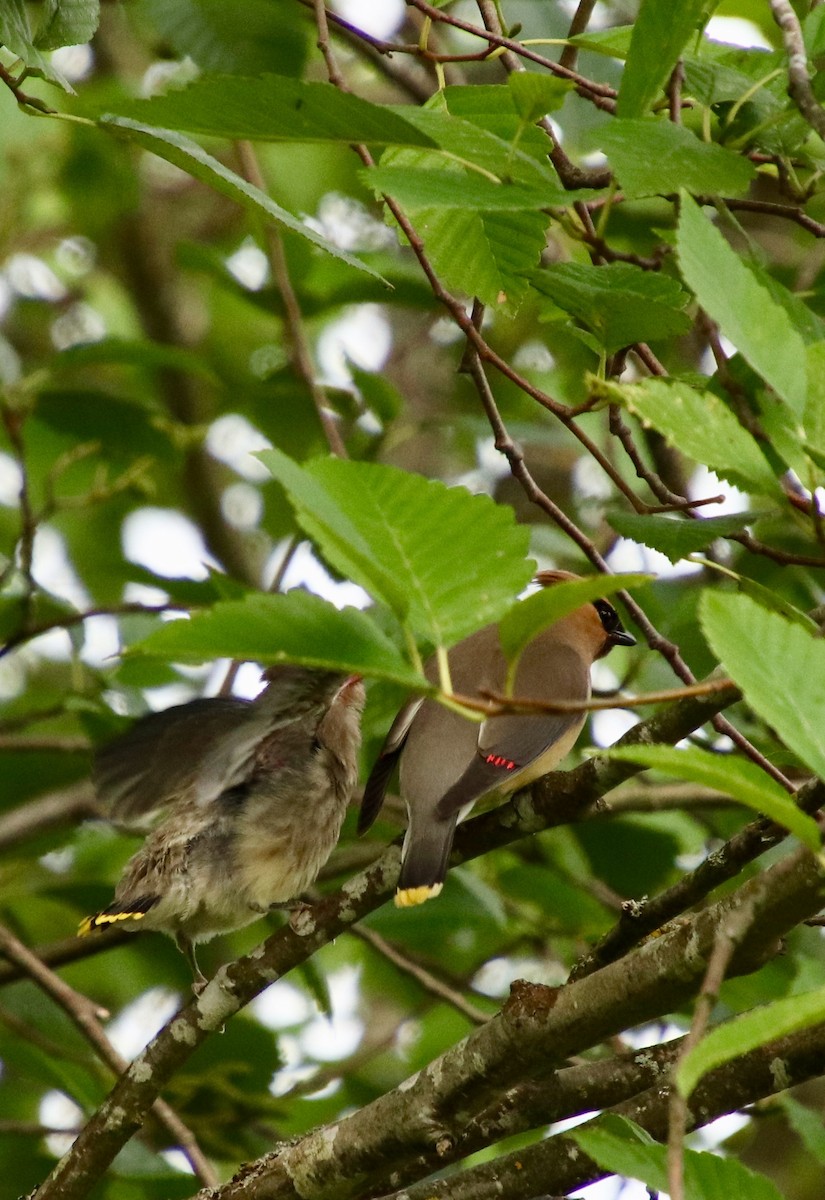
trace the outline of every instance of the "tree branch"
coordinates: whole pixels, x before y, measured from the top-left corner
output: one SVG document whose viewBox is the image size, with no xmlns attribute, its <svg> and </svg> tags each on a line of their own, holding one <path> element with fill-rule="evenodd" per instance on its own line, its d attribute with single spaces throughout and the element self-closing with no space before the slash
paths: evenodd
<svg viewBox="0 0 825 1200">
<path fill-rule="evenodd" d="M 39 1200 L 68 1200 L 84 1196 L 91 1184 L 103 1175 L 115 1155 L 140 1126 L 146 1111 L 171 1076 L 185 1063 L 200 1043 L 261 991 L 388 899 L 397 882 L 400 860 L 398 845 L 393 845 L 367 870 L 352 878 L 338 891 L 302 913 L 246 957 L 222 967 L 197 999 L 184 1008 L 134 1061 L 38 1192 Z M 559 774 L 520 793 L 499 809 L 468 822 L 458 830 L 453 861 L 464 861 L 543 828 L 559 824 L 588 809 L 602 794 L 639 771 L 638 765 L 595 756 L 567 776 Z M 679 741 L 739 695 L 733 687 L 727 691 L 682 700 L 634 727 L 618 744 L 635 744 L 639 741 Z"/>
</svg>

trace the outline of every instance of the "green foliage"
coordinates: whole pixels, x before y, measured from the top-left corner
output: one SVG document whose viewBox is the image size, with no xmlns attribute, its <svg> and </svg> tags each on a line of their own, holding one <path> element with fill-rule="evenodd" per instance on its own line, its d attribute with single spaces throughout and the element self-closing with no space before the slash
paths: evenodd
<svg viewBox="0 0 825 1200">
<path fill-rule="evenodd" d="M 704 1075 L 715 1068 L 774 1039 L 821 1023 L 825 1017 L 825 988 L 803 995 L 794 995 L 739 1016 L 728 1022 L 712 1029 L 680 1062 L 675 1075 L 676 1084 L 683 1097 L 688 1098 Z"/>
<path fill-rule="evenodd" d="M 704 195 L 719 194 L 734 196 L 746 193 L 755 176 L 753 164 L 716 143 L 701 141 L 693 131 L 665 120 L 637 119 L 618 119 L 593 131 L 592 142 L 609 156 L 622 190 L 630 199 L 675 193 L 681 188 Z"/>
<path fill-rule="evenodd" d="M 686 0 L 675 9 L 665 0 L 642 0 L 637 19 L 634 23 L 618 97 L 617 112 L 620 117 L 638 117 L 643 115 L 668 79 L 688 40 L 705 17 L 710 6 L 707 0 Z"/>
<path fill-rule="evenodd" d="M 665 276 L 646 273 L 632 264 L 615 263 L 602 267 L 588 266 L 572 263 L 559 263 L 537 273 L 534 279 L 537 290 L 552 299 L 554 305 L 568 312 L 587 327 L 607 353 L 612 353 L 624 346 L 640 341 L 655 341 L 687 332 L 691 324 L 683 309 L 689 298 L 676 281 Z"/>
<path fill-rule="evenodd" d="M 701 305 L 737 347 L 743 356 L 799 417 L 803 411 L 806 395 L 805 356 L 802 339 L 786 314 L 727 244 L 720 233 L 705 218 L 687 193 L 683 193 L 677 241 L 680 269 L 683 277 Z"/>
<path fill-rule="evenodd" d="M 607 393 L 610 399 L 623 404 L 645 424 L 651 426 L 664 436 L 668 442 L 699 462 L 703 462 L 724 479 L 760 495 L 777 498 L 780 487 L 767 459 L 756 440 L 740 423 L 724 402 L 709 392 L 700 392 L 685 383 L 652 378 L 637 384 L 610 385 Z"/>
<path fill-rule="evenodd" d="M 621 1117 L 611 1115 L 603 1118 L 595 1125 L 576 1131 L 571 1135 L 581 1148 L 607 1170 L 642 1180 L 651 1190 L 664 1191 L 668 1186 L 666 1163 L 667 1148 L 657 1144 L 637 1126 Z M 780 1200 L 781 1194 L 768 1179 L 749 1170 L 736 1160 L 705 1152 L 686 1150 L 684 1166 L 684 1200 L 714 1200 L 723 1195 L 746 1195 L 754 1200 Z"/>
<path fill-rule="evenodd" d="M 782 787 L 752 763 L 692 747 L 680 750 L 669 746 L 654 746 L 650 745 L 614 749 L 608 752 L 611 757 L 640 763 L 691 782 L 718 789 L 760 814 L 767 816 L 798 836 L 812 851 L 818 852 L 822 843 L 817 822 L 798 810 Z"/>
<path fill-rule="evenodd" d="M 744 691 L 755 712 L 768 723 L 813 772 L 819 775 L 825 773 L 825 756 L 819 731 L 818 715 L 825 700 L 825 643 L 797 624 L 763 608 L 748 596 L 708 592 L 703 597 L 700 612 L 704 631 L 709 643 L 730 676 Z"/>
</svg>

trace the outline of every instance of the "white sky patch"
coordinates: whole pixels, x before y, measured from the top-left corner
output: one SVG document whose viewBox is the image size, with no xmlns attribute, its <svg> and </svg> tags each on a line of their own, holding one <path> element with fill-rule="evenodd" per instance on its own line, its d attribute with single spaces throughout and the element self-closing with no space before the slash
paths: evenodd
<svg viewBox="0 0 825 1200">
<path fill-rule="evenodd" d="M 332 1014 L 331 1019 L 319 1013 L 300 1034 L 300 1044 L 306 1054 L 317 1060 L 329 1062 L 336 1061 L 354 1052 L 361 1040 L 364 1030 L 364 1024 L 356 1015 L 359 998 L 359 970 L 354 967 L 343 967 L 330 974 L 327 979 Z"/>
<path fill-rule="evenodd" d="M 206 563 L 213 562 L 196 526 L 183 514 L 174 510 L 146 507 L 132 512 L 123 523 L 122 540 L 124 553 L 127 559 L 145 567 L 159 575 L 171 578 L 183 577 L 201 580 L 207 576 Z"/>
<path fill-rule="evenodd" d="M 313 1010 L 313 1005 L 306 994 L 287 981 L 282 980 L 273 984 L 252 1001 L 250 1007 L 257 1019 L 270 1030 L 279 1031 L 301 1024 L 309 1018 Z"/>
<path fill-rule="evenodd" d="M 11 507 L 16 507 L 19 502 L 20 490 L 22 483 L 22 473 L 18 463 L 11 455 L 4 453 L 0 453 L 0 504 Z"/>
<path fill-rule="evenodd" d="M 520 345 L 513 356 L 513 366 L 521 371 L 549 372 L 554 369 L 556 363 L 554 357 L 545 343 L 537 339 L 530 339 Z"/>
<path fill-rule="evenodd" d="M 332 9 L 345 19 L 376 38 L 386 39 L 397 30 L 403 19 L 405 8 L 403 0 L 381 0 L 380 4 L 372 0 L 333 0 Z"/>
<path fill-rule="evenodd" d="M 482 965 L 472 980 L 473 988 L 493 998 L 504 996 L 515 979 L 525 979 L 550 986 L 559 986 L 564 983 L 567 973 L 562 964 L 540 959 L 514 956 L 495 958 Z"/>
<path fill-rule="evenodd" d="M 179 1171 L 186 1174 L 193 1175 L 194 1173 L 189 1161 L 183 1151 L 175 1148 L 160 1151 L 160 1155 L 170 1166 Z"/>
<path fill-rule="evenodd" d="M 172 1017 L 180 1006 L 180 994 L 163 987 L 154 987 L 145 992 L 125 1008 L 107 1026 L 107 1035 L 120 1054 L 131 1061 Z"/>
<path fill-rule="evenodd" d="M 660 578 L 669 578 L 698 573 L 702 568 L 685 560 L 672 564 L 664 554 L 628 539 L 620 538 L 615 544 L 606 558 L 613 572 L 618 573 L 649 572 Z"/>
<path fill-rule="evenodd" d="M 51 57 L 51 61 L 57 70 L 71 82 L 76 82 L 86 77 L 92 69 L 94 62 L 94 55 L 89 43 L 70 46 L 64 46 L 54 50 Z"/>
<path fill-rule="evenodd" d="M 73 568 L 71 561 L 67 553 L 64 539 L 59 532 L 47 524 L 42 524 L 37 528 L 33 549 L 33 574 L 40 586 L 81 609 L 88 605 L 88 596 Z"/>
<path fill-rule="evenodd" d="M 377 371 L 383 366 L 389 354 L 392 343 L 391 328 L 381 307 L 376 304 L 364 304 L 349 308 L 340 318 L 326 327 L 319 337 L 317 347 L 317 358 L 325 383 L 335 386 L 345 386 L 352 382 L 349 361 L 366 371 Z"/>
<path fill-rule="evenodd" d="M 206 440 L 207 449 L 215 458 L 229 466 L 240 475 L 251 482 L 265 482 L 271 479 L 270 471 L 253 455 L 258 451 L 272 448 L 272 443 L 241 414 L 229 413 L 218 418 L 209 428 Z"/>
<path fill-rule="evenodd" d="M 160 588 L 136 582 L 130 581 L 125 584 L 123 595 L 124 602 L 142 604 L 148 606 L 164 605 L 169 599 L 168 593 Z"/>
<path fill-rule="evenodd" d="M 690 497 L 696 499 L 720 495 L 724 497 L 721 503 L 709 506 L 704 510 L 697 510 L 704 516 L 717 516 L 746 511 L 749 507 L 749 497 L 727 482 L 720 479 L 715 473 L 704 466 L 699 466 L 690 480 L 687 491 Z"/>
<path fill-rule="evenodd" d="M 121 647 L 117 619 L 111 616 L 102 615 L 86 619 L 84 623 L 84 643 L 81 655 L 82 660 L 92 666 L 101 667 L 111 664 L 111 660 L 119 654 Z"/>
<path fill-rule="evenodd" d="M 221 498 L 221 509 L 225 518 L 233 527 L 243 530 L 252 530 L 260 524 L 264 509 L 263 498 L 259 490 L 246 482 L 238 482 L 227 487 L 223 492 Z"/>
<path fill-rule="evenodd" d="M 67 295 L 66 288 L 48 264 L 35 255 L 23 253 L 10 256 L 5 265 L 5 276 L 12 289 L 21 296 L 31 299 L 54 302 L 64 299 Z"/>
<path fill-rule="evenodd" d="M 253 291 L 258 291 L 267 283 L 270 277 L 270 269 L 268 260 L 264 252 L 251 238 L 247 238 L 242 244 L 226 261 L 227 270 L 245 287 Z"/>
<path fill-rule="evenodd" d="M 0 320 L 4 319 L 11 306 L 14 294 L 11 284 L 1 272 L 0 275 Z"/>
<path fill-rule="evenodd" d="M 732 45 L 748 48 L 757 48 L 772 49 L 771 45 L 764 37 L 757 25 L 748 20 L 743 18 L 719 16 L 712 16 L 705 29 L 706 36 L 712 40 Z"/>
<path fill-rule="evenodd" d="M 81 1108 L 63 1092 L 53 1090 L 45 1093 L 40 1101 L 38 1117 L 43 1125 L 50 1128 L 72 1130 L 81 1128 L 86 1120 Z M 56 1134 L 46 1137 L 46 1144 L 50 1152 L 61 1157 L 70 1147 L 74 1139 L 74 1134 Z"/>
<path fill-rule="evenodd" d="M 397 235 L 394 229 L 376 218 L 363 204 L 349 196 L 333 191 L 323 195 L 319 201 L 315 215 L 303 217 L 305 225 L 322 236 L 340 249 L 357 253 L 389 249 L 397 246 Z"/>
<path fill-rule="evenodd" d="M 358 585 L 346 580 L 338 581 L 333 579 L 322 564 L 318 560 L 307 543 L 302 543 L 291 560 L 283 581 L 282 591 L 287 591 L 296 587 L 305 586 L 309 591 L 326 599 L 339 608 L 350 606 L 364 609 L 372 602 L 368 593 Z M 275 571 L 280 564 L 283 554 L 283 548 L 278 548 L 267 567 L 267 576 Z"/>
<path fill-rule="evenodd" d="M 57 350 L 65 350 L 72 346 L 93 343 L 101 340 L 106 336 L 107 330 L 106 324 L 101 314 L 91 306 L 83 302 L 78 302 L 56 318 L 51 327 L 51 339 Z"/>
</svg>

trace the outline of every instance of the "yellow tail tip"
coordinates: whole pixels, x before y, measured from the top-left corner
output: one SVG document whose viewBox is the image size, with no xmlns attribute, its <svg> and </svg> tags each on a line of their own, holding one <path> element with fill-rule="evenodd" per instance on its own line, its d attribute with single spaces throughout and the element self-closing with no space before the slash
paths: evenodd
<svg viewBox="0 0 825 1200">
<path fill-rule="evenodd" d="M 395 905 L 400 908 L 417 906 L 439 895 L 443 887 L 443 883 L 439 882 L 435 884 L 397 890 L 395 897 Z"/>
<path fill-rule="evenodd" d="M 88 935 L 97 928 L 124 921 L 138 921 L 146 916 L 146 912 L 121 911 L 123 912 L 111 913 L 103 912 L 84 918 L 79 925 L 77 932 L 77 937 L 83 937 Z"/>
</svg>

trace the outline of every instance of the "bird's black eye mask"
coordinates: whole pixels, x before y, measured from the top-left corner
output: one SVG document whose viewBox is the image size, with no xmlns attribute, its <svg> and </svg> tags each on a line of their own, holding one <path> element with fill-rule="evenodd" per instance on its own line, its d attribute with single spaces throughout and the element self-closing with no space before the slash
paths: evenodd
<svg viewBox="0 0 825 1200">
<path fill-rule="evenodd" d="M 617 611 L 610 603 L 603 599 L 598 599 L 592 602 L 603 628 L 608 636 L 605 653 L 613 645 L 635 646 L 636 642 L 635 638 L 625 631 Z"/>
<path fill-rule="evenodd" d="M 618 612 L 610 603 L 603 599 L 598 599 L 593 602 L 593 606 L 596 610 L 598 614 L 603 627 L 607 633 L 611 633 L 620 628 L 621 624 Z"/>
</svg>

